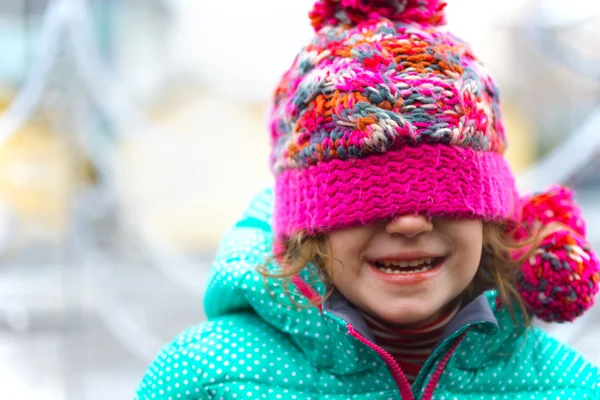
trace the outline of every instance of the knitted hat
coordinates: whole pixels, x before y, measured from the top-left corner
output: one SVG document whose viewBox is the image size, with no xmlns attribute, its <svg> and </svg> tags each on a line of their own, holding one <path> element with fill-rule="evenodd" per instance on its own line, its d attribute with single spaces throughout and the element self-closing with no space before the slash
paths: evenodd
<svg viewBox="0 0 600 400">
<path fill-rule="evenodd" d="M 408 213 L 502 220 L 514 212 L 518 201 L 513 175 L 503 155 L 506 144 L 497 88 L 492 78 L 473 54 L 466 43 L 440 28 L 444 21 L 445 2 L 437 0 L 318 0 L 310 14 L 317 35 L 297 56 L 292 66 L 284 75 L 276 90 L 270 120 L 272 144 L 272 168 L 276 176 L 275 232 L 282 238 L 300 230 L 312 234 L 368 223 Z"/>
<path fill-rule="evenodd" d="M 310 14 L 317 35 L 299 53 L 277 87 L 270 116 L 272 151 L 271 165 L 275 176 L 274 231 L 280 241 L 296 232 L 316 234 L 390 219 L 403 214 L 417 214 L 498 221 L 508 220 L 533 226 L 537 220 L 548 224 L 553 218 L 567 228 L 549 235 L 535 257 L 523 266 L 519 287 L 533 313 L 547 320 L 569 321 L 590 307 L 598 290 L 598 261 L 576 226 L 568 227 L 576 208 L 570 196 L 559 190 L 550 196 L 519 199 L 512 173 L 503 155 L 507 145 L 499 104 L 498 90 L 492 78 L 472 52 L 467 44 L 443 29 L 445 2 L 440 0 L 318 0 Z M 548 211 L 559 204 L 558 210 L 548 218 Z"/>
</svg>

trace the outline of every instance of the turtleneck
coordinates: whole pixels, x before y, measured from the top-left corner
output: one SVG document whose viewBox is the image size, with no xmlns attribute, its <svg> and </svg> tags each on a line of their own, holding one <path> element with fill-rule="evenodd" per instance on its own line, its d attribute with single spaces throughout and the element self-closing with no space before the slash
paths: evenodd
<svg viewBox="0 0 600 400">
<path fill-rule="evenodd" d="M 454 317 L 460 308 L 460 302 L 455 302 L 454 305 L 450 305 L 440 316 L 422 326 L 410 328 L 399 328 L 359 310 L 360 313 L 373 333 L 376 344 L 381 347 L 393 356 L 405 374 L 410 383 L 413 383 L 436 343 L 442 334 L 446 326 Z"/>
</svg>

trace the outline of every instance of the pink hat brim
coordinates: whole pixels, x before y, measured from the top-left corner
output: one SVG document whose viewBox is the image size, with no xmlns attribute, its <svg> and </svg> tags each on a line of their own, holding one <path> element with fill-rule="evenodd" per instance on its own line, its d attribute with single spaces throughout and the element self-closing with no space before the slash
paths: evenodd
<svg viewBox="0 0 600 400">
<path fill-rule="evenodd" d="M 296 232 L 303 231 L 309 234 L 316 234 L 389 219 L 402 214 L 421 214 L 431 216 L 449 216 L 459 218 L 480 218 L 486 221 L 500 221 L 514 217 L 519 204 L 519 198 L 513 175 L 508 164 L 502 155 L 492 152 L 485 152 L 453 146 L 420 144 L 416 147 L 404 147 L 400 149 L 359 159 L 322 161 L 318 164 L 299 169 L 285 170 L 276 176 L 274 229 L 278 238 L 285 238 Z"/>
</svg>

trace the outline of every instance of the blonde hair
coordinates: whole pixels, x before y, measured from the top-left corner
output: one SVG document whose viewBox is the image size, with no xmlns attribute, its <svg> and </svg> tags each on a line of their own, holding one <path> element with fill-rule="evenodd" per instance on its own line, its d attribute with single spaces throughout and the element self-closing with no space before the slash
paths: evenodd
<svg viewBox="0 0 600 400">
<path fill-rule="evenodd" d="M 483 226 L 483 249 L 480 264 L 473 280 L 461 295 L 468 299 L 472 299 L 487 290 L 496 289 L 501 303 L 507 307 L 514 321 L 517 322 L 515 310 L 518 310 L 524 325 L 529 326 L 531 319 L 524 302 L 517 288 L 517 277 L 522 262 L 532 256 L 539 242 L 539 231 L 533 232 L 524 240 L 516 241 L 512 239 L 514 232 L 507 229 L 507 225 L 503 223 L 486 222 Z M 319 281 L 323 283 L 327 289 L 325 299 L 329 296 L 334 288 L 332 278 L 332 266 L 334 261 L 326 235 L 310 235 L 300 232 L 290 237 L 284 244 L 284 252 L 277 257 L 279 264 L 285 267 L 275 271 L 269 269 L 270 260 L 257 268 L 265 280 L 269 278 L 281 280 L 286 296 L 297 306 L 302 306 L 292 299 L 290 288 L 292 278 L 296 276 L 310 264 L 314 265 L 317 269 L 310 269 L 309 285 Z M 522 255 L 517 258 L 512 257 L 516 253 Z"/>
</svg>

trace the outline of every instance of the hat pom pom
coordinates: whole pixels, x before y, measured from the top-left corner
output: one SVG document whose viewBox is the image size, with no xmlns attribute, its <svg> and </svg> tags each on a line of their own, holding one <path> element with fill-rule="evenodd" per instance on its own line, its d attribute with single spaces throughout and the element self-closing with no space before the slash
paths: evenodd
<svg viewBox="0 0 600 400">
<path fill-rule="evenodd" d="M 539 318 L 548 322 L 561 322 L 572 321 L 591 307 L 597 294 L 600 277 L 600 264 L 595 254 L 585 239 L 585 226 L 581 211 L 573 200 L 572 191 L 556 185 L 547 192 L 534 195 L 524 200 L 522 226 L 519 235 L 522 237 L 526 231 L 533 229 L 541 229 L 542 240 L 533 255 L 525 260 L 518 275 L 517 286 L 529 309 Z"/>
<path fill-rule="evenodd" d="M 580 209 L 575 202 L 573 198 L 573 192 L 567 188 L 559 185 L 554 185 L 544 192 L 534 194 L 523 199 L 522 202 L 522 222 L 524 226 L 530 229 L 548 225 L 554 222 L 563 224 L 585 238 L 586 232 L 586 226 Z"/>
<path fill-rule="evenodd" d="M 442 0 L 318 0 L 309 14 L 312 24 L 316 31 L 326 26 L 336 26 L 340 25 L 353 26 L 363 21 L 374 20 L 385 18 L 393 21 L 407 23 L 417 23 L 436 26 L 445 24 L 445 18 L 444 9 L 447 3 Z"/>
</svg>

